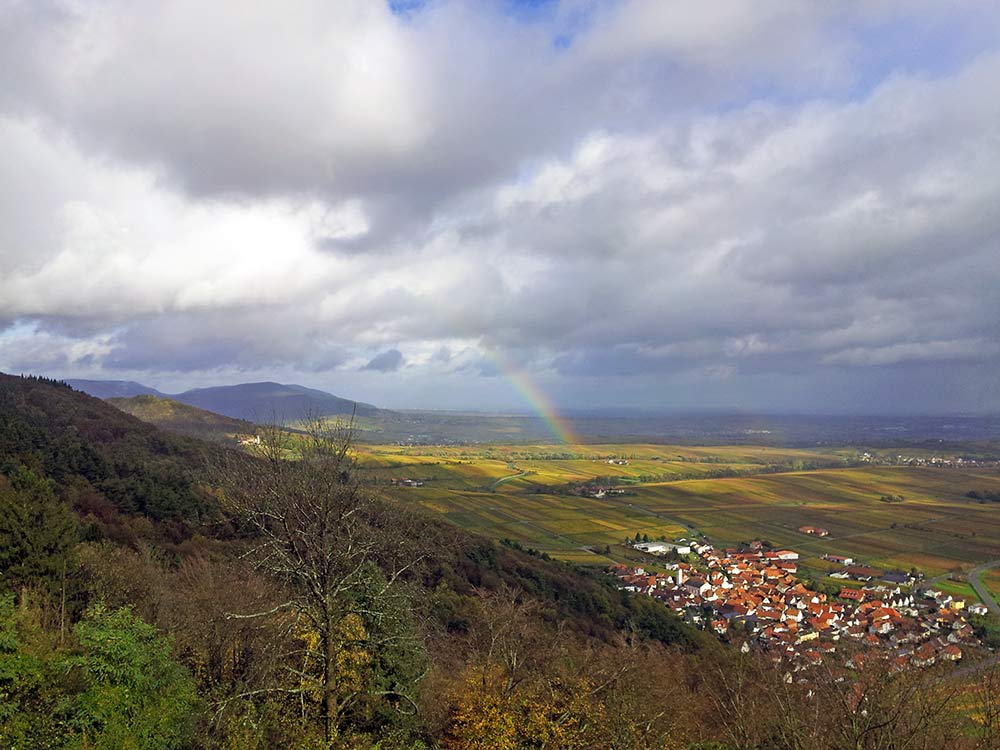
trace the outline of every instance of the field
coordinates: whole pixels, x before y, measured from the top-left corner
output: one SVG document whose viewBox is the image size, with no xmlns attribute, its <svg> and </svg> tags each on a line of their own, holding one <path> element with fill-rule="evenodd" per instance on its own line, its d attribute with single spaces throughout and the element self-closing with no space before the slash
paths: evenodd
<svg viewBox="0 0 1000 750">
<path fill-rule="evenodd" d="M 422 487 L 390 488 L 396 497 L 439 513 L 458 525 L 501 539 L 506 538 L 563 560 L 602 565 L 628 557 L 629 551 L 621 542 L 638 534 L 671 539 L 701 532 L 716 544 L 729 545 L 756 538 L 796 549 L 804 556 L 804 565 L 820 575 L 834 567 L 820 558 L 827 553 L 848 555 L 876 567 L 909 569 L 915 566 L 931 578 L 967 568 L 978 562 L 1000 558 L 1000 503 L 980 503 L 965 496 L 969 490 L 1000 490 L 1000 471 L 996 468 L 946 468 L 854 465 L 855 449 L 802 450 L 755 446 L 696 447 L 637 444 L 566 446 L 543 445 L 414 447 L 392 446 L 361 446 L 361 462 L 378 481 L 407 478 L 425 482 Z M 597 498 L 573 493 L 587 482 L 617 487 L 625 493 Z M 823 539 L 797 532 L 802 525 L 822 526 L 831 533 Z M 902 495 L 903 502 L 886 503 L 880 497 Z M 1000 589 L 1000 578 L 986 577 L 987 585 Z"/>
<path fill-rule="evenodd" d="M 756 535 L 781 546 L 791 546 L 815 560 L 826 553 L 854 556 L 878 567 L 917 568 L 929 575 L 939 575 L 974 562 L 1000 558 L 1000 507 L 993 503 L 981 504 L 964 496 L 971 489 L 1000 487 L 1000 473 L 938 468 L 875 467 L 788 473 L 765 476 L 644 486 L 637 490 L 642 506 L 694 527 L 719 543 L 732 544 Z M 808 537 L 796 531 L 803 524 L 829 529 L 829 538 Z M 903 495 L 902 503 L 883 503 L 879 498 L 885 495 Z"/>
</svg>

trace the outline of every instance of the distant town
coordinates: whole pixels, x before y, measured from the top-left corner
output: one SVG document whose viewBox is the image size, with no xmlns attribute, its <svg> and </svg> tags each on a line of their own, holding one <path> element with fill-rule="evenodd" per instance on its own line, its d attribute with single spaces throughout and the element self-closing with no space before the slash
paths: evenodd
<svg viewBox="0 0 1000 750">
<path fill-rule="evenodd" d="M 799 553 L 790 549 L 772 549 L 759 540 L 740 547 L 718 550 L 706 541 L 632 542 L 633 549 L 655 556 L 685 557 L 655 565 L 666 572 L 653 572 L 641 566 L 618 564 L 611 569 L 621 589 L 655 598 L 692 625 L 738 642 L 745 651 L 756 645 L 777 660 L 805 665 L 818 663 L 847 644 L 858 644 L 882 650 L 897 666 L 923 666 L 962 659 L 966 650 L 983 648 L 966 616 L 988 614 L 984 604 L 971 604 L 931 587 L 918 592 L 919 574 L 885 571 L 855 564 L 851 557 L 828 554 L 824 559 L 845 567 L 830 576 L 861 585 L 844 586 L 835 596 L 809 589 L 797 576 Z M 801 527 L 803 533 L 825 537 L 825 529 Z"/>
</svg>

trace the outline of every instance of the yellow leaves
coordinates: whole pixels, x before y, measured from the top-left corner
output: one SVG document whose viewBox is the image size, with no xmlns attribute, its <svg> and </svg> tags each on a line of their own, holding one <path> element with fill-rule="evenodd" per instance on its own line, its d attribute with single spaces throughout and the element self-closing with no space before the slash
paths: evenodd
<svg viewBox="0 0 1000 750">
<path fill-rule="evenodd" d="M 335 671 L 332 682 L 336 687 L 337 694 L 342 697 L 350 695 L 363 689 L 369 668 L 374 661 L 372 653 L 366 646 L 369 636 L 360 615 L 351 613 L 346 615 L 337 623 L 334 634 Z M 323 698 L 323 645 L 321 633 L 314 628 L 302 627 L 296 631 L 297 637 L 301 640 L 304 654 L 300 671 L 300 688 L 306 690 L 311 700 L 319 704 Z"/>
<path fill-rule="evenodd" d="M 602 708 L 593 698 L 593 685 L 586 679 L 563 680 L 544 678 L 521 684 L 513 690 L 508 690 L 506 676 L 497 665 L 483 667 L 473 666 L 467 669 L 457 694 L 453 696 L 453 711 L 444 747 L 450 750 L 518 750 L 522 748 L 544 748 L 548 750 L 573 750 L 589 746 L 588 738 L 595 727 L 600 725 L 603 714 Z"/>
<path fill-rule="evenodd" d="M 450 750 L 514 750 L 517 746 L 517 730 L 514 711 L 508 698 L 501 689 L 502 677 L 499 668 L 494 666 L 482 669 L 472 668 L 468 670 L 463 681 L 459 683 L 462 689 L 456 699 L 451 725 L 444 746 Z"/>
<path fill-rule="evenodd" d="M 338 628 L 338 635 L 340 642 L 336 663 L 338 674 L 338 681 L 342 694 L 347 694 L 358 691 L 362 688 L 364 680 L 364 671 L 373 662 L 372 655 L 363 646 L 367 640 L 368 635 L 363 622 L 357 614 L 349 614 L 340 621 Z"/>
</svg>

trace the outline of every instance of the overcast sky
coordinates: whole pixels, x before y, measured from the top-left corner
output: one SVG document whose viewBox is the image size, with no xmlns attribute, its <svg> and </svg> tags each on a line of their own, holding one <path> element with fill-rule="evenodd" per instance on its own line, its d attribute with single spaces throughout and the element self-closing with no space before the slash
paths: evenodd
<svg viewBox="0 0 1000 750">
<path fill-rule="evenodd" d="M 0 371 L 135 380 L 167 390 L 264 379 L 299 383 L 388 407 L 525 409 L 509 375 L 529 378 L 562 408 L 613 406 L 870 413 L 995 412 L 1000 406 L 1000 3 L 926 0 L 712 0 L 496 0 L 282 0 L 278 2 L 0 0 Z"/>
</svg>

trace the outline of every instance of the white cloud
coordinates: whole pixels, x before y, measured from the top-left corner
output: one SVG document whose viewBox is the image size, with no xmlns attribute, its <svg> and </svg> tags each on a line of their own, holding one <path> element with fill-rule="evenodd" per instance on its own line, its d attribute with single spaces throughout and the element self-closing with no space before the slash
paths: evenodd
<svg viewBox="0 0 1000 750">
<path fill-rule="evenodd" d="M 900 3 L 754 3 L 738 0 L 700 6 L 674 2 L 564 3 L 550 19 L 527 23 L 504 16 L 500 6 L 440 1 L 402 20 L 377 2 L 212 5 L 184 2 L 155 6 L 109 3 L 5 8 L 0 38 L 22 50 L 16 59 L 0 51 L 0 135 L 8 156 L 0 167 L 0 319 L 16 327 L 0 341 L 0 365 L 136 372 L 353 371 L 391 351 L 400 380 L 475 371 L 488 349 L 501 350 L 536 374 L 582 378 L 634 373 L 736 382 L 748 373 L 852 370 L 927 362 L 989 362 L 997 357 L 1000 159 L 999 57 L 970 41 L 951 70 L 928 70 L 913 50 L 885 49 L 900 61 L 889 69 L 865 67 L 880 30 L 903 19 Z M 946 35 L 952 21 L 922 2 L 905 21 Z M 952 22 L 991 28 L 997 13 L 961 7 Z M 569 45 L 553 44 L 569 28 Z"/>
</svg>

